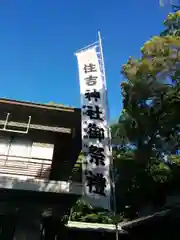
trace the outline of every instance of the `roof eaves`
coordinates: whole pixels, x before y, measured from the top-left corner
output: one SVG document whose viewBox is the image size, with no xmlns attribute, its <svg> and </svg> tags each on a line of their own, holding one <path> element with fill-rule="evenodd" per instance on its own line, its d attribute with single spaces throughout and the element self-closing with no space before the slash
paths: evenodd
<svg viewBox="0 0 180 240">
<path fill-rule="evenodd" d="M 29 107 L 40 108 L 50 110 L 64 111 L 69 112 L 73 112 L 77 109 L 79 108 L 77 108 L 69 107 L 61 105 L 57 106 L 59 105 L 53 105 L 37 103 L 29 102 L 20 101 L 8 99 L 2 98 L 0 98 L 0 103 L 11 104 L 25 106 Z"/>
</svg>

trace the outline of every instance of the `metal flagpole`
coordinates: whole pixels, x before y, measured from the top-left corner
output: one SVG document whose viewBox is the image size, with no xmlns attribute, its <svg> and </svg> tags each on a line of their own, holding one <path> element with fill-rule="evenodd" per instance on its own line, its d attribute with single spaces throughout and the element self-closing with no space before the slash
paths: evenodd
<svg viewBox="0 0 180 240">
<path fill-rule="evenodd" d="M 98 31 L 98 36 L 99 48 L 101 57 L 102 63 L 101 62 L 103 69 L 102 68 L 104 76 L 104 81 L 106 92 L 107 92 L 106 77 L 105 68 L 104 63 L 104 59 L 102 45 L 102 41 L 100 33 L 100 31 Z M 108 113 L 109 114 L 109 110 Z M 107 116 L 109 117 L 109 115 Z"/>
<path fill-rule="evenodd" d="M 113 159 L 112 152 L 111 137 L 111 133 L 110 128 L 109 126 L 108 133 L 109 141 L 111 152 L 111 157 L 110 155 L 111 161 L 110 165 L 111 165 L 110 169 L 111 173 L 111 184 L 113 200 L 113 208 L 114 218 L 114 222 L 116 229 L 116 240 L 120 239 L 119 238 L 118 229 L 118 223 L 116 219 L 116 204 L 115 187 L 115 181 L 113 167 Z M 109 111 L 108 96 L 107 91 L 106 76 L 104 62 L 103 50 L 102 45 L 102 41 L 100 31 L 98 31 L 98 36 L 99 48 L 101 59 L 102 68 L 104 80 L 104 85 L 106 93 L 105 92 L 106 96 L 107 110 L 107 116 L 109 122 L 110 115 Z"/>
</svg>

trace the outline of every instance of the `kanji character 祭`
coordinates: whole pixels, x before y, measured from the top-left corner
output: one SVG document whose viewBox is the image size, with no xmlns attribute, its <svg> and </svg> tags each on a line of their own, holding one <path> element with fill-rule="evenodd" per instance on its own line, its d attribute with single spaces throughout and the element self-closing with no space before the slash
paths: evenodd
<svg viewBox="0 0 180 240">
<path fill-rule="evenodd" d="M 87 185 L 89 188 L 89 193 L 95 193 L 102 196 L 106 196 L 105 193 L 106 184 L 106 180 L 102 173 L 93 174 L 91 171 L 88 171 L 86 174 L 86 179 Z"/>
<path fill-rule="evenodd" d="M 91 157 L 90 162 L 91 163 L 95 163 L 98 167 L 98 165 L 102 165 L 105 166 L 105 159 L 104 150 L 103 148 L 92 145 L 89 148 L 89 156 Z"/>
</svg>

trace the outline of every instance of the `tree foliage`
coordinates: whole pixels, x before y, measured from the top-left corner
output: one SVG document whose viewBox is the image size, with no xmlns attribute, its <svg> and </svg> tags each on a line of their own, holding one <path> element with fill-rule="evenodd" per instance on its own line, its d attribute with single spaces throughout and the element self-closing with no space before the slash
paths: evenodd
<svg viewBox="0 0 180 240">
<path fill-rule="evenodd" d="M 72 209 L 71 218 L 72 221 L 88 222 L 95 223 L 101 223 L 112 224 L 113 222 L 113 214 L 100 208 L 94 208 L 89 204 L 82 199 L 79 199 L 76 203 Z"/>
<path fill-rule="evenodd" d="M 136 147 L 135 154 L 135 160 L 141 162 L 147 163 L 150 158 L 153 154 L 153 149 L 155 149 L 157 153 L 161 144 L 165 144 L 167 150 L 171 152 L 176 150 L 171 145 L 176 147 L 179 140 L 177 134 L 176 134 L 179 129 L 179 118 L 180 114 L 178 110 L 180 105 L 180 91 L 179 85 L 180 73 L 179 67 L 180 65 L 180 37 L 175 35 L 173 36 L 167 35 L 161 37 L 157 36 L 145 43 L 141 50 L 142 55 L 141 59 L 135 60 L 130 58 L 127 63 L 122 66 L 122 73 L 126 80 L 126 81 L 121 84 L 123 95 L 124 118 L 118 122 L 125 133 L 126 134 L 118 137 L 125 139 Z"/>
<path fill-rule="evenodd" d="M 166 29 L 160 36 L 156 36 L 145 43 L 141 50 L 141 59 L 136 59 L 130 58 L 122 68 L 122 73 L 125 80 L 121 85 L 123 96 L 123 111 L 119 119 L 119 123 L 112 127 L 112 132 L 114 143 L 117 146 L 114 152 L 115 169 L 118 169 L 116 187 L 118 207 L 128 204 L 132 205 L 137 210 L 150 201 L 155 204 L 159 201 L 163 204 L 164 197 L 167 193 L 167 191 L 178 190 L 179 173 L 179 167 L 180 157 L 175 154 L 179 148 L 180 112 L 180 80 L 180 37 L 179 30 L 180 12 L 170 13 L 164 23 Z M 158 192 L 161 197 L 154 199 Z"/>
</svg>

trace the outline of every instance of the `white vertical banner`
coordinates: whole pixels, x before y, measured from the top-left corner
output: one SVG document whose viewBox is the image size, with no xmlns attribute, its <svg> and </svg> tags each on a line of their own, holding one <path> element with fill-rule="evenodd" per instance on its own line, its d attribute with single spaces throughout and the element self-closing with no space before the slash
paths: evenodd
<svg viewBox="0 0 180 240">
<path fill-rule="evenodd" d="M 110 156 L 109 139 L 107 117 L 107 110 L 106 91 L 104 81 L 100 67 L 100 62 L 96 50 L 97 46 L 95 46 L 76 53 L 77 58 L 78 62 L 79 74 L 80 89 L 81 97 L 82 141 L 82 150 L 84 154 L 84 160 L 82 168 L 84 191 L 84 198 L 88 200 L 89 203 L 96 207 L 99 207 L 110 210 L 111 195 L 110 172 Z"/>
</svg>

